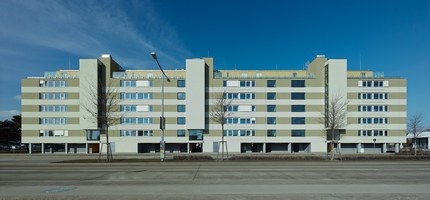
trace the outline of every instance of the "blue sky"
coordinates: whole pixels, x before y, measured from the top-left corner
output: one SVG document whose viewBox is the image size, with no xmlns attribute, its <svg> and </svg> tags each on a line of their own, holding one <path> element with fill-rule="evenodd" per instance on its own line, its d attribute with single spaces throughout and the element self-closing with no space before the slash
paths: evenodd
<svg viewBox="0 0 430 200">
<path fill-rule="evenodd" d="M 156 67 L 149 53 L 155 50 L 163 66 L 170 69 L 183 68 L 186 58 L 211 56 L 215 58 L 215 67 L 219 69 L 277 69 L 301 69 L 306 61 L 311 61 L 316 54 L 324 54 L 330 58 L 347 58 L 349 69 L 359 69 L 361 55 L 362 68 L 382 72 L 387 76 L 400 76 L 408 79 L 408 115 L 422 113 L 428 126 L 430 126 L 430 107 L 426 104 L 430 96 L 429 90 L 430 82 L 430 1 L 363 0 L 349 1 L 276 0 L 268 1 L 231 0 L 201 1 L 188 0 L 132 1 L 111 0 L 107 1 L 23 0 L 2 0 L 0 7 L 0 119 L 8 118 L 20 111 L 20 79 L 30 76 L 42 76 L 44 71 L 54 71 L 58 69 L 78 69 L 78 58 L 96 58 L 105 53 L 109 53 L 124 67 L 130 69 L 151 69 Z"/>
</svg>

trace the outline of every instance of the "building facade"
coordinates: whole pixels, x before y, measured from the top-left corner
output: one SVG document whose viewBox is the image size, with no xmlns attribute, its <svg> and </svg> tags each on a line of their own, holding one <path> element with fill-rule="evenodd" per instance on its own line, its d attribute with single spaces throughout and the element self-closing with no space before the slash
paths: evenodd
<svg viewBox="0 0 430 200">
<path fill-rule="evenodd" d="M 211 120 L 210 115 L 218 98 L 226 98 L 232 104 L 225 108 L 231 115 L 225 120 L 224 133 L 229 152 L 293 153 L 298 152 L 327 152 L 328 144 L 326 134 L 324 113 L 332 100 L 337 98 L 348 104 L 344 126 L 339 129 L 340 137 L 336 147 L 343 152 L 356 153 L 365 152 L 397 152 L 406 141 L 406 79 L 385 77 L 382 73 L 376 73 L 372 71 L 347 71 L 347 59 L 329 59 L 320 54 L 303 70 L 214 70 L 213 58 L 186 59 L 186 70 L 165 70 L 170 82 L 165 81 L 165 132 L 166 152 L 176 153 L 203 152 L 216 152 L 220 151 L 221 125 Z M 80 153 L 98 153 L 102 149 L 106 140 L 106 134 L 100 122 L 100 113 L 108 107 L 100 104 L 102 96 L 111 96 L 110 113 L 109 139 L 114 153 L 148 153 L 159 152 L 161 132 L 160 125 L 162 90 L 162 73 L 158 70 L 125 70 L 107 54 L 97 59 L 80 59 L 79 70 L 63 70 L 45 73 L 43 77 L 29 77 L 22 80 L 22 143 L 42 145 L 42 153 L 51 152 Z"/>
</svg>

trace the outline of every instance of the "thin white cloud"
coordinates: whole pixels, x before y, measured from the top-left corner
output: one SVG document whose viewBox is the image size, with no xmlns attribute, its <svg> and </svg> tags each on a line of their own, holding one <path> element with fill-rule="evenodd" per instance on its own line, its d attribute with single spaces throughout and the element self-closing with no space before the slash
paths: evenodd
<svg viewBox="0 0 430 200">
<path fill-rule="evenodd" d="M 21 95 L 15 95 L 13 98 L 16 100 L 21 100 Z"/>
<path fill-rule="evenodd" d="M 155 50 L 164 63 L 165 68 L 177 68 L 183 65 L 183 59 L 190 54 L 178 38 L 175 30 L 161 19 L 147 2 L 133 2 L 140 9 L 135 11 L 139 15 L 139 20 L 132 19 L 129 8 L 121 5 L 122 1 L 46 1 L 19 1 L 4 1 L 0 3 L 0 24 L 4 28 L 0 29 L 0 36 L 19 42 L 52 48 L 84 57 L 94 58 L 103 53 L 110 53 L 123 65 L 136 68 L 147 68 L 154 63 L 150 63 L 150 52 Z"/>
<path fill-rule="evenodd" d="M 0 118 L 4 118 L 8 119 L 15 115 L 19 115 L 20 113 L 20 111 L 18 110 L 0 110 Z"/>
</svg>

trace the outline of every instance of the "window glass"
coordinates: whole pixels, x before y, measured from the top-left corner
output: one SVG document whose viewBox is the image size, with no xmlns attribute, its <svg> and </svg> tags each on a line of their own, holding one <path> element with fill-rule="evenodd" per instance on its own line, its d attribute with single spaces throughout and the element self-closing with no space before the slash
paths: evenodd
<svg viewBox="0 0 430 200">
<path fill-rule="evenodd" d="M 291 124 L 305 124 L 305 117 L 292 117 L 291 120 Z"/>
<path fill-rule="evenodd" d="M 291 105 L 291 111 L 294 112 L 305 112 L 305 105 Z"/>
<path fill-rule="evenodd" d="M 185 80 L 177 80 L 177 87 L 185 87 Z"/>
<path fill-rule="evenodd" d="M 185 137 L 185 130 L 177 130 L 177 137 Z"/>
<path fill-rule="evenodd" d="M 305 80 L 291 80 L 291 87 L 305 87 Z"/>
<path fill-rule="evenodd" d="M 276 130 L 269 129 L 268 131 L 267 129 L 267 137 L 276 137 Z"/>
<path fill-rule="evenodd" d="M 267 99 L 270 100 L 275 100 L 276 98 L 276 93 L 272 92 L 268 92 L 270 93 L 267 93 Z"/>
<path fill-rule="evenodd" d="M 177 112 L 185 112 L 185 105 L 177 105 Z"/>
<path fill-rule="evenodd" d="M 185 125 L 186 122 L 184 121 L 186 121 L 185 117 L 177 117 L 177 124 L 180 125 Z"/>
<path fill-rule="evenodd" d="M 276 124 L 276 117 L 267 117 L 267 124 Z"/>
<path fill-rule="evenodd" d="M 291 93 L 291 99 L 296 100 L 304 100 L 305 98 L 305 93 Z"/>
<path fill-rule="evenodd" d="M 293 137 L 305 137 L 305 130 L 292 130 L 291 135 Z"/>
<path fill-rule="evenodd" d="M 185 100 L 186 98 L 186 96 L 184 92 L 178 92 L 177 95 L 177 99 L 180 100 Z"/>
<path fill-rule="evenodd" d="M 276 87 L 276 80 L 267 80 L 267 87 Z"/>
<path fill-rule="evenodd" d="M 276 105 L 267 105 L 267 112 L 276 112 Z"/>
</svg>

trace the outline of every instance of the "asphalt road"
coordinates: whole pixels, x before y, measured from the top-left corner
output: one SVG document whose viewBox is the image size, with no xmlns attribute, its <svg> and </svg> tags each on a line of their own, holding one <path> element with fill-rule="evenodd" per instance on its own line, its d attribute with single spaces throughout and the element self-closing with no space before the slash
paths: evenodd
<svg viewBox="0 0 430 200">
<path fill-rule="evenodd" d="M 57 161 L 75 159 L 71 156 L 6 156 L 0 155 L 0 199 L 430 199 L 430 162 L 395 161 L 391 162 L 167 162 L 163 163 L 155 162 L 125 163 L 53 163 Z"/>
</svg>

